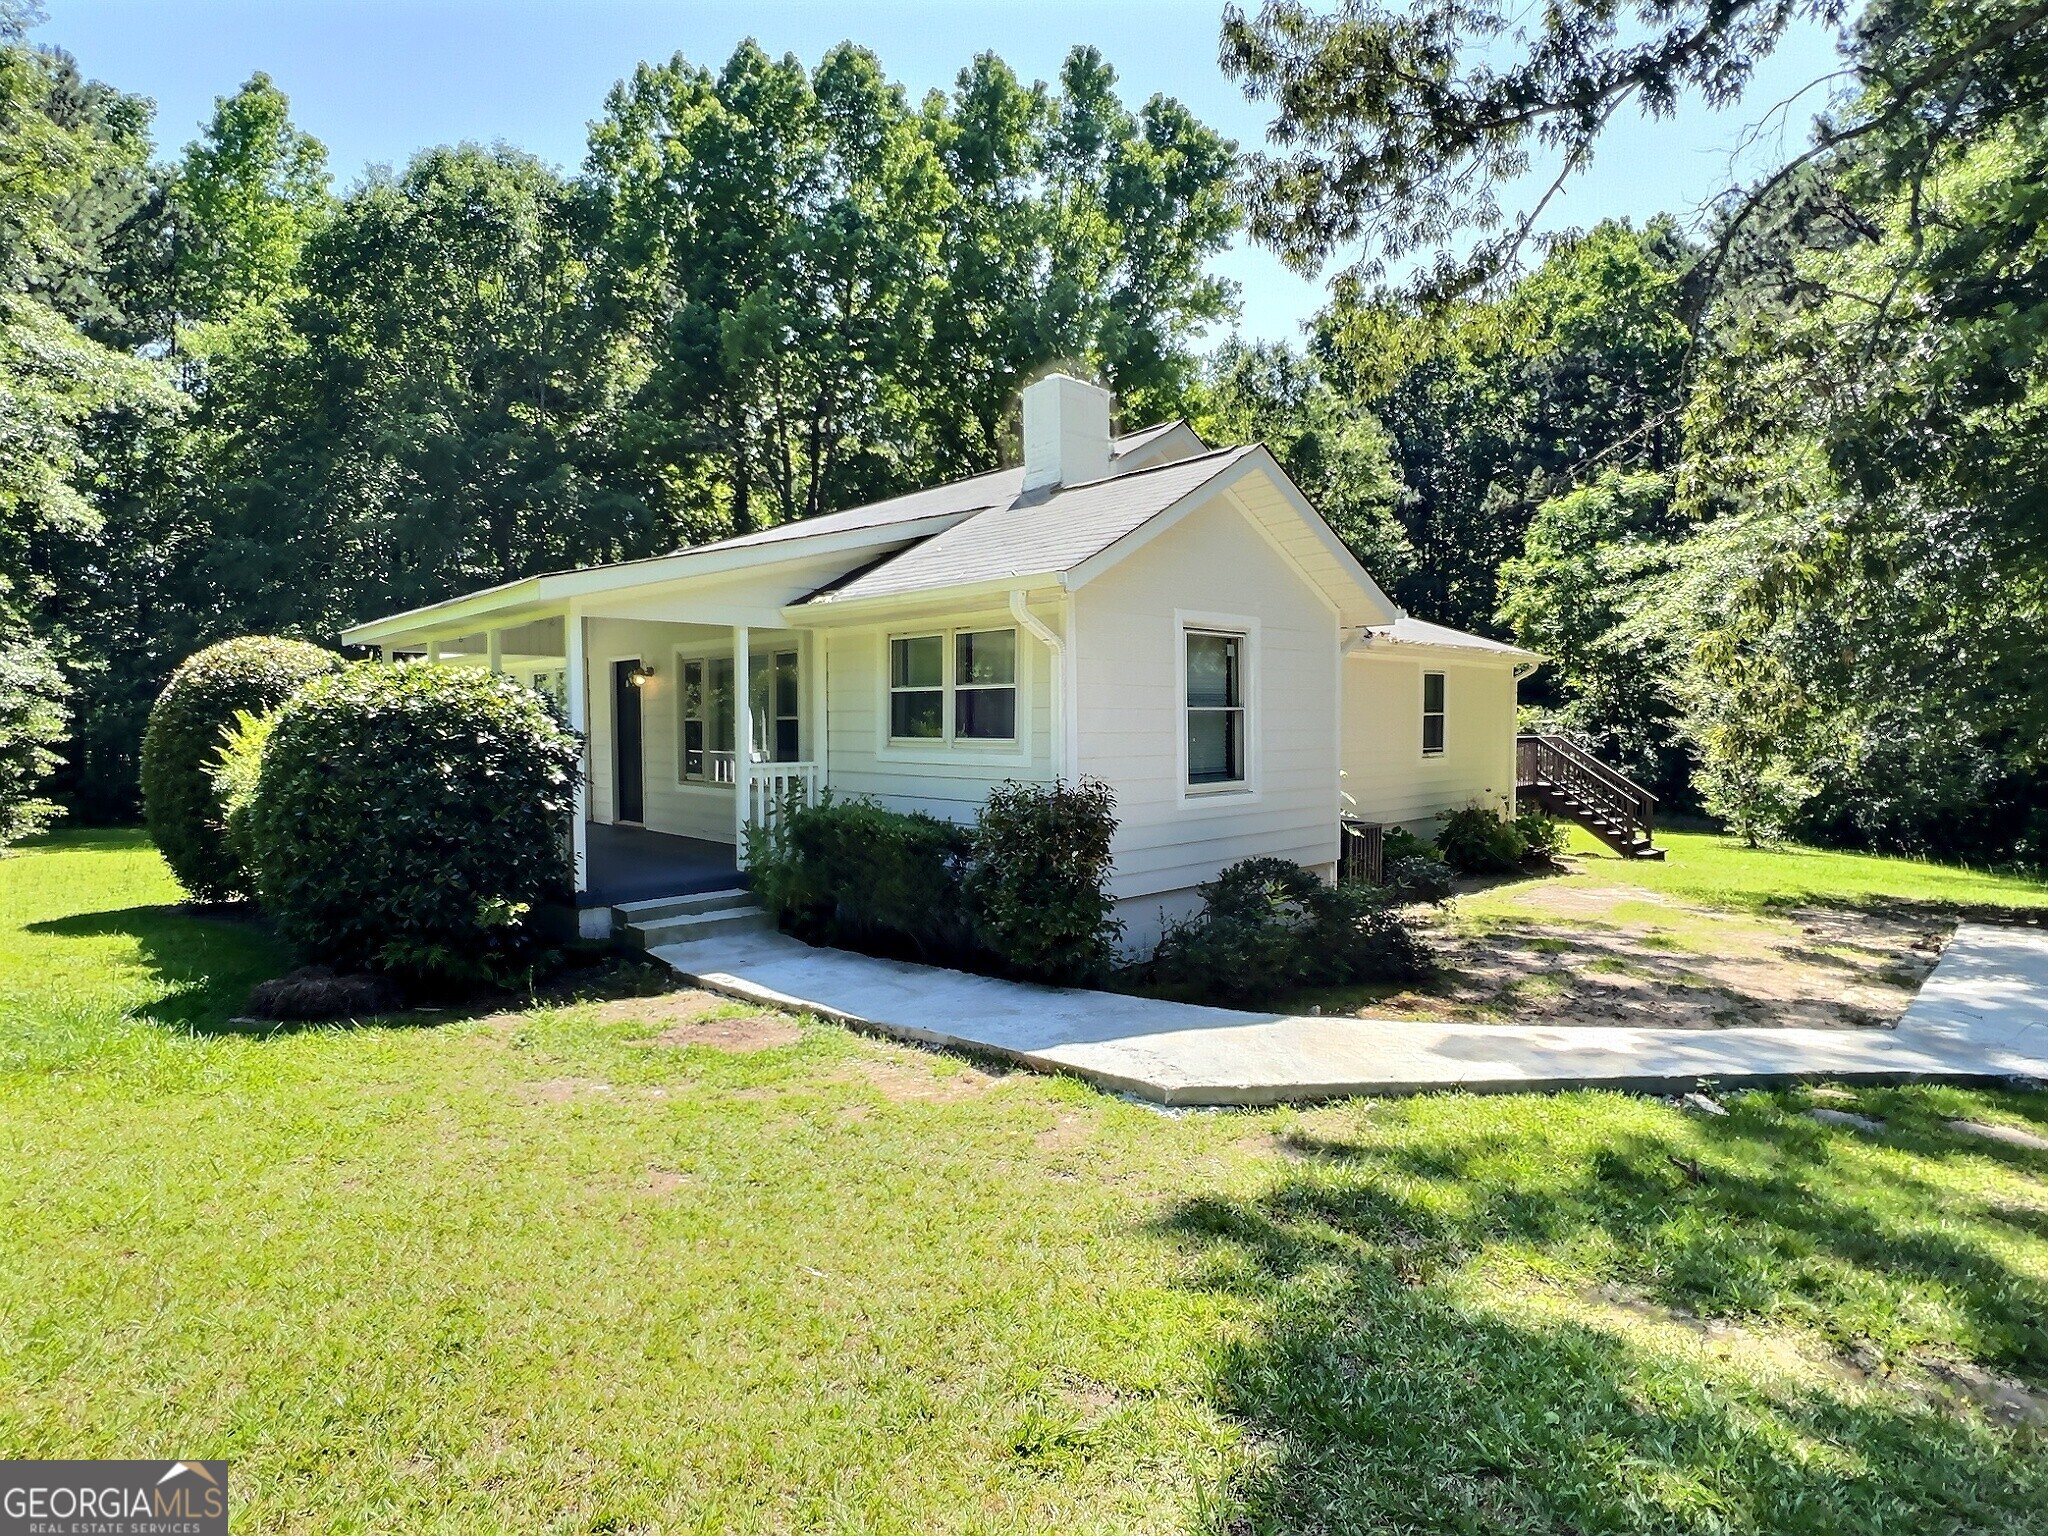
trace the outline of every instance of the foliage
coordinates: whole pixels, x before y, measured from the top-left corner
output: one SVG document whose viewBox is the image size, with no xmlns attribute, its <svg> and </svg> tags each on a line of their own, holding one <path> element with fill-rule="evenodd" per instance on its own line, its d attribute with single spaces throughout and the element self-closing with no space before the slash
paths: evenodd
<svg viewBox="0 0 2048 1536">
<path fill-rule="evenodd" d="M 225 741 L 243 715 L 272 711 L 308 681 L 341 665 L 337 654 L 301 641 L 261 636 L 246 636 L 218 643 L 192 655 L 180 665 L 151 709 L 142 754 L 144 813 L 150 835 L 181 882 L 198 899 L 211 902 L 249 893 L 248 871 L 225 839 L 224 810 L 212 777 Z"/>
<path fill-rule="evenodd" d="M 1360 885 L 1330 885 L 1300 866 L 1279 858 L 1251 858 L 1230 867 L 1202 887 L 1203 911 L 1191 918 L 1169 924 L 1145 972 L 1149 982 L 1205 1002 L 1246 1003 L 1274 1001 L 1301 987 L 1418 979 L 1434 967 L 1428 950 L 1403 921 L 1386 892 Z"/>
<path fill-rule="evenodd" d="M 1317 325 L 1323 371 L 1351 412 L 1370 412 L 1385 434 L 1403 496 L 1397 514 L 1413 552 L 1413 570 L 1393 586 L 1398 601 L 1433 620 L 1480 632 L 1496 627 L 1498 568 L 1523 549 L 1527 529 L 1542 503 L 1603 472 L 1670 474 L 1678 466 L 1690 320 L 1701 304 L 1693 247 L 1670 220 L 1660 218 L 1639 229 L 1617 220 L 1547 241 L 1542 263 L 1496 295 L 1471 298 L 1447 310 L 1424 309 L 1388 293 L 1364 294 L 1342 286 Z"/>
<path fill-rule="evenodd" d="M 39 831 L 61 814 L 61 808 L 39 793 L 59 760 L 55 749 L 63 739 L 67 715 L 65 702 L 69 689 L 48 648 L 32 635 L 0 641 L 0 851 Z"/>
<path fill-rule="evenodd" d="M 1389 592 L 1402 589 L 1416 572 L 1416 555 L 1397 516 L 1404 494 L 1386 434 L 1370 412 L 1357 408 L 1326 380 L 1313 354 L 1300 354 L 1283 344 L 1247 343 L 1234 337 L 1212 356 L 1191 419 L 1207 441 L 1225 443 L 1262 442 L 1378 583 Z"/>
<path fill-rule="evenodd" d="M 965 891 L 973 844 L 970 831 L 922 813 L 894 813 L 865 800 L 839 800 L 827 794 L 816 806 L 794 809 L 773 833 L 749 838 L 749 879 L 757 896 L 785 929 L 809 942 L 958 965 L 974 958 L 974 928 Z"/>
<path fill-rule="evenodd" d="M 1114 902 L 1106 890 L 1111 867 L 1110 844 L 1116 829 L 1115 796 L 1106 784 L 1088 777 L 1075 784 L 1036 785 L 1012 781 L 995 787 L 979 812 L 972 840 L 974 865 L 966 883 L 978 940 L 1010 970 L 1031 980 L 1078 985 L 1099 978 L 1107 969 L 1124 925 L 1113 917 Z"/>
<path fill-rule="evenodd" d="M 504 982 L 529 971 L 538 955 L 535 909 L 569 898 L 566 834 L 580 762 L 580 746 L 532 689 L 485 671 L 360 662 L 305 686 L 282 707 L 262 751 L 260 775 L 246 818 L 259 900 L 277 928 L 310 959 L 347 971 L 368 970 L 427 987 Z"/>
<path fill-rule="evenodd" d="M 90 310 L 90 295 L 71 278 L 97 264 L 98 252 L 80 246 L 96 226 L 80 227 L 80 208 L 98 209 L 100 186 L 132 168 L 147 151 L 136 112 L 78 98 L 70 78 L 46 56 L 0 34 L 0 402 L 0 621 L 20 625 L 52 588 L 43 564 L 49 546 L 94 539 L 102 521 L 89 489 L 98 462 L 91 436 L 95 417 L 114 410 L 161 414 L 173 406 L 160 369 L 103 342 L 77 324 L 67 307 Z"/>
<path fill-rule="evenodd" d="M 1450 866 L 1464 875 L 1508 873 L 1519 867 L 1530 848 L 1516 825 L 1491 804 L 1477 802 L 1445 812 L 1434 843 Z"/>
<path fill-rule="evenodd" d="M 1679 798 L 1687 791 L 1689 761 L 1678 739 L 1676 704 L 1667 685 L 1674 666 L 1669 627 L 1631 622 L 1655 601 L 1657 588 L 1674 558 L 1673 538 L 1682 531 L 1672 515 L 1672 483 L 1662 474 L 1612 472 L 1540 505 L 1526 533 L 1522 552 L 1500 566 L 1500 617 L 1518 643 L 1544 656 L 1548 693 L 1560 703 L 1549 727 L 1590 737 L 1599 755 L 1663 798 Z"/>
<path fill-rule="evenodd" d="M 1512 825 L 1514 832 L 1524 845 L 1523 862 L 1528 863 L 1554 863 L 1567 847 L 1568 837 L 1565 825 L 1534 802 L 1518 805 Z"/>
<path fill-rule="evenodd" d="M 1442 855 L 1435 845 L 1403 826 L 1395 825 L 1383 830 L 1382 853 L 1383 863 L 1412 858 L 1422 858 L 1441 862 Z"/>
<path fill-rule="evenodd" d="M 168 257 L 165 298 L 173 326 L 246 323 L 248 314 L 278 301 L 296 286 L 301 249 L 332 213 L 325 145 L 291 123 L 288 98 L 259 70 L 231 97 L 220 98 L 201 138 L 188 146 L 165 188 Z M 206 349 L 203 334 L 179 336 L 182 344 Z"/>
<path fill-rule="evenodd" d="M 1383 885 L 1404 899 L 1435 904 L 1443 902 L 1452 894 L 1455 884 L 1455 872 L 1432 847 L 1427 856 L 1414 854 L 1383 860 Z"/>
<path fill-rule="evenodd" d="M 258 713 L 240 709 L 223 733 L 220 749 L 207 770 L 219 816 L 222 843 L 239 871 L 238 888 L 247 891 L 256 857 L 249 819 L 261 773 L 262 755 L 278 719 L 278 707 Z"/>
</svg>

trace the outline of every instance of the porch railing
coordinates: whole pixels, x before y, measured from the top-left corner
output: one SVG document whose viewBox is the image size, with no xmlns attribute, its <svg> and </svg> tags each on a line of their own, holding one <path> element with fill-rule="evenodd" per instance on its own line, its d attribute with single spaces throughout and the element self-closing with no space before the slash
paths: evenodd
<svg viewBox="0 0 2048 1536">
<path fill-rule="evenodd" d="M 747 821 L 771 832 L 778 830 L 783 819 L 793 810 L 817 804 L 824 780 L 819 765 L 813 762 L 749 762 Z"/>
</svg>

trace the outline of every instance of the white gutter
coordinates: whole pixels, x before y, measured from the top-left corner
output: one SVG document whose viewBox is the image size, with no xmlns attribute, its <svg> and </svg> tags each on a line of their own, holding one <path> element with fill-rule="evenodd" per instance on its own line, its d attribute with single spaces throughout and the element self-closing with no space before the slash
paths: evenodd
<svg viewBox="0 0 2048 1536">
<path fill-rule="evenodd" d="M 1009 611 L 1019 626 L 1040 641 L 1050 651 L 1053 692 L 1049 712 L 1052 738 L 1050 753 L 1057 777 L 1072 777 L 1067 773 L 1066 682 L 1066 644 L 1064 638 L 1031 613 L 1023 589 L 1012 589 L 1009 595 Z"/>
</svg>

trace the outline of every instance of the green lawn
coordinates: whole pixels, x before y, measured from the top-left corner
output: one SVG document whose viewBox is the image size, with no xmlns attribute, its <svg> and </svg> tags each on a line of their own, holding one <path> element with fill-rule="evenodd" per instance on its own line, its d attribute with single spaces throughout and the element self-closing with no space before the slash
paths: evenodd
<svg viewBox="0 0 2048 1536">
<path fill-rule="evenodd" d="M 2048 1447 L 1952 1385 L 1974 1372 L 2048 1388 L 2048 1155 L 1953 1134 L 1957 1114 L 2048 1130 L 2044 1098 L 1921 1088 L 1835 1100 L 1889 1122 L 1878 1136 L 1813 1123 L 1804 1093 L 1740 1096 L 1722 1120 L 1616 1095 L 1363 1102 L 1304 1112 L 1162 1115 L 1064 1081 L 984 1071 L 807 1021 L 793 1038 L 745 1053 L 691 1045 L 693 1001 L 595 1002 L 424 1025 L 248 1034 L 225 1027 L 251 980 L 285 962 L 256 926 L 181 913 L 162 867 L 133 835 L 62 834 L 0 866 L 0 1444 L 13 1456 L 228 1456 L 239 1530 L 442 1531 L 2048 1531 Z M 1800 874 L 1871 892 L 1889 875 Z"/>
<path fill-rule="evenodd" d="M 1918 860 L 1825 850 L 1791 844 L 1749 849 L 1735 839 L 1713 833 L 1658 832 L 1656 841 L 1668 851 L 1664 862 L 1619 859 L 1583 829 L 1571 827 L 1570 850 L 1604 878 L 1709 906 L 1764 912 L 1797 907 L 1915 908 L 1988 913 L 2048 910 L 2048 883 Z"/>
</svg>

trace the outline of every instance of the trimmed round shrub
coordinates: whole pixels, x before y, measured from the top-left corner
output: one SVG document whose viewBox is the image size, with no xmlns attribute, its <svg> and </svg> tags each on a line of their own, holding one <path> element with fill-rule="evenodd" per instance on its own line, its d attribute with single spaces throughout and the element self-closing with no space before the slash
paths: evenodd
<svg viewBox="0 0 2048 1536">
<path fill-rule="evenodd" d="M 196 898 L 213 901 L 251 893 L 247 872 L 224 838 L 223 814 L 211 777 L 226 736 L 242 714 L 259 715 L 276 708 L 308 681 L 342 666 L 337 654 L 300 640 L 249 635 L 215 644 L 190 656 L 176 670 L 151 710 L 142 746 L 141 783 L 146 828 L 176 877 Z"/>
<path fill-rule="evenodd" d="M 311 959 L 344 972 L 373 970 L 428 989 L 510 981 L 538 959 L 535 911 L 572 895 L 567 839 L 581 750 L 538 692 L 487 671 L 364 662 L 309 684 L 281 708 L 262 748 L 260 772 L 237 826 L 253 854 L 258 897 L 281 931 Z"/>
</svg>

